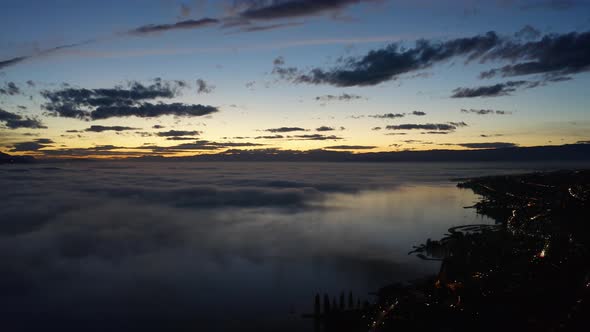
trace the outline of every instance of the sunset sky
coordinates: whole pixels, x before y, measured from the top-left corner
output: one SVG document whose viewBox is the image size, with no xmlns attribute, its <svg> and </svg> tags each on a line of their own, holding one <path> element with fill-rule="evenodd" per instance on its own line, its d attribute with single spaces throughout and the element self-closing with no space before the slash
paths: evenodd
<svg viewBox="0 0 590 332">
<path fill-rule="evenodd" d="M 583 0 L 466 0 L 446 1 L 424 0 L 330 0 L 314 1 L 292 0 L 179 1 L 173 0 L 109 1 L 56 1 L 2 0 L 0 16 L 0 152 L 41 157 L 117 157 L 151 155 L 191 155 L 237 149 L 327 150 L 361 152 L 443 149 L 459 149 L 570 144 L 589 140 L 590 2 Z"/>
</svg>

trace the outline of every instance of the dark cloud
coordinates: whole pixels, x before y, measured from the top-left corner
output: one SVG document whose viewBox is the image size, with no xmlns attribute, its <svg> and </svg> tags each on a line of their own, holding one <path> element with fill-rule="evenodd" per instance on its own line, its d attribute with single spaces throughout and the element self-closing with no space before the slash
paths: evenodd
<svg viewBox="0 0 590 332">
<path fill-rule="evenodd" d="M 369 115 L 369 117 L 383 119 L 390 119 L 401 118 L 405 117 L 405 113 L 385 113 L 387 114 Z"/>
<path fill-rule="evenodd" d="M 199 135 L 202 133 L 199 131 L 184 131 L 171 130 L 164 132 L 159 132 L 155 134 L 158 136 L 163 137 L 182 136 L 190 136 Z"/>
<path fill-rule="evenodd" d="M 410 124 L 390 125 L 386 126 L 386 129 L 391 130 L 417 130 L 440 131 L 451 131 L 455 130 L 459 127 L 468 126 L 463 122 L 451 122 L 447 123 L 432 124 L 430 123 L 424 124 Z"/>
<path fill-rule="evenodd" d="M 499 110 L 485 109 L 461 109 L 461 112 L 464 113 L 480 115 L 496 114 L 497 115 L 508 115 L 513 113 L 511 112 Z"/>
<path fill-rule="evenodd" d="M 177 141 L 191 141 L 199 139 L 195 137 L 179 136 L 173 136 L 171 137 L 167 137 L 166 140 Z"/>
<path fill-rule="evenodd" d="M 324 148 L 324 149 L 335 150 L 368 150 L 376 148 L 376 146 L 371 146 L 353 145 L 340 145 L 336 146 L 329 146 Z"/>
<path fill-rule="evenodd" d="M 221 26 L 222 29 L 233 28 L 242 28 L 248 26 L 252 26 L 253 22 L 249 20 L 238 17 L 232 16 L 230 17 L 226 17 L 223 19 L 223 23 Z"/>
<path fill-rule="evenodd" d="M 47 128 L 40 120 L 34 117 L 26 117 L 0 109 L 0 122 L 4 122 L 6 127 L 10 129 L 26 128 L 37 129 L 43 129 Z"/>
<path fill-rule="evenodd" d="M 316 140 L 320 141 L 327 140 L 340 140 L 344 138 L 338 136 L 332 135 L 313 134 L 309 134 L 307 135 L 299 135 L 289 136 L 290 139 L 295 140 Z"/>
<path fill-rule="evenodd" d="M 17 95 L 21 93 L 21 91 L 19 87 L 13 82 L 6 82 L 3 88 L 0 88 L 0 94 L 7 95 Z"/>
<path fill-rule="evenodd" d="M 566 34 L 559 34 L 547 35 L 537 41 L 532 41 L 525 43 L 518 43 L 514 41 L 506 42 L 503 45 L 485 55 L 485 60 L 504 60 L 518 63 L 508 65 L 482 73 L 481 78 L 489 78 L 498 75 L 506 77 L 511 76 L 517 76 L 535 74 L 543 74 L 553 77 L 575 74 L 588 71 L 590 68 L 590 32 L 573 32 Z"/>
<path fill-rule="evenodd" d="M 27 80 L 26 83 L 29 87 L 34 87 L 36 86 L 35 82 L 31 80 Z"/>
<path fill-rule="evenodd" d="M 185 151 L 200 151 L 219 150 L 221 147 L 216 144 L 211 144 L 207 141 L 196 141 L 191 143 L 184 143 L 173 146 L 167 147 L 154 146 L 150 147 L 153 152 L 166 153 Z"/>
<path fill-rule="evenodd" d="M 297 135 L 292 135 L 288 136 L 280 135 L 276 135 L 258 136 L 254 138 L 257 139 L 276 139 L 299 140 L 315 140 L 319 141 L 328 140 L 340 140 L 344 138 L 334 135 L 313 134 Z"/>
<path fill-rule="evenodd" d="M 196 80 L 197 90 L 197 94 L 208 94 L 212 92 L 215 88 L 215 86 L 212 86 L 202 79 L 198 79 Z"/>
<path fill-rule="evenodd" d="M 237 2 L 233 9 L 239 11 L 238 16 L 244 19 L 264 20 L 281 19 L 293 17 L 301 17 L 322 14 L 328 12 L 342 9 L 348 6 L 365 2 L 374 2 L 377 0 L 273 0 L 264 2 L 255 0 L 243 0 Z"/>
<path fill-rule="evenodd" d="M 283 56 L 280 56 L 276 58 L 273 61 L 273 65 L 276 66 L 281 66 L 285 64 L 285 60 Z"/>
<path fill-rule="evenodd" d="M 88 128 L 84 130 L 87 132 L 97 132 L 112 131 L 116 131 L 118 132 L 120 131 L 135 130 L 139 128 L 135 128 L 123 126 L 109 126 L 93 125 Z"/>
<path fill-rule="evenodd" d="M 53 104 L 71 104 L 77 106 L 92 106 L 131 105 L 138 101 L 160 98 L 170 99 L 178 95 L 180 90 L 184 85 L 178 83 L 181 81 L 163 81 L 157 78 L 153 84 L 145 85 L 136 81 L 129 82 L 127 88 L 122 87 L 93 89 L 75 88 L 65 88 L 61 90 L 45 90 L 41 92 L 42 96 L 51 102 L 50 106 Z"/>
<path fill-rule="evenodd" d="M 448 131 L 429 131 L 427 132 L 423 132 L 420 134 L 434 134 L 443 135 L 443 134 L 445 135 L 451 133 Z"/>
<path fill-rule="evenodd" d="M 53 140 L 45 138 L 40 138 L 35 140 L 35 142 L 41 143 L 44 144 L 49 144 L 56 143 Z"/>
<path fill-rule="evenodd" d="M 466 122 L 460 121 L 462 122 L 448 122 L 449 124 L 454 126 L 457 127 L 464 127 L 468 126 Z"/>
<path fill-rule="evenodd" d="M 417 116 L 425 116 L 427 113 L 420 111 L 414 111 L 410 114 Z"/>
<path fill-rule="evenodd" d="M 24 61 L 27 60 L 39 57 L 46 56 L 58 51 L 83 45 L 88 44 L 95 42 L 95 40 L 87 40 L 77 43 L 62 45 L 47 49 L 37 51 L 37 52 L 31 55 L 15 57 L 10 59 L 0 61 L 0 69 L 14 65 L 15 65 Z"/>
<path fill-rule="evenodd" d="M 274 65 L 272 72 L 272 74 L 277 75 L 280 79 L 292 81 L 295 81 L 295 79 L 300 73 L 297 67 L 285 67 L 284 68 L 285 62 L 283 57 L 279 57 L 273 61 Z M 281 61 L 276 61 L 279 60 Z"/>
<path fill-rule="evenodd" d="M 33 141 L 27 142 L 22 142 L 13 144 L 12 147 L 11 152 L 24 152 L 37 151 L 46 147 L 51 147 L 54 142 L 53 140 L 45 138 L 41 138 Z"/>
<path fill-rule="evenodd" d="M 170 103 L 170 104 L 146 102 L 146 100 L 153 100 L 159 98 L 170 99 L 179 95 L 181 89 L 185 88 L 187 84 L 182 81 L 163 81 L 157 78 L 153 84 L 147 85 L 135 81 L 128 83 L 128 88 L 118 87 L 107 89 L 66 88 L 53 91 L 45 90 L 40 93 L 49 101 L 41 106 L 48 111 L 50 115 L 90 120 L 105 119 L 113 117 L 126 117 L 130 116 L 145 117 L 156 117 L 164 115 L 189 116 L 201 116 L 211 114 L 218 111 L 217 107 L 195 104 Z"/>
<path fill-rule="evenodd" d="M 377 131 L 382 129 L 382 127 L 374 127 L 370 130 Z"/>
<path fill-rule="evenodd" d="M 501 134 L 481 134 L 480 137 L 485 137 L 483 138 L 492 137 L 500 137 L 505 135 Z"/>
<path fill-rule="evenodd" d="M 149 137 L 154 136 L 154 133 L 152 132 L 141 131 L 135 131 L 137 132 L 133 132 L 141 137 Z"/>
<path fill-rule="evenodd" d="M 515 33 L 515 37 L 530 40 L 539 38 L 541 36 L 541 32 L 537 29 L 531 26 L 532 25 L 527 25 L 522 28 L 522 29 Z"/>
<path fill-rule="evenodd" d="M 225 148 L 244 147 L 249 147 L 264 146 L 265 144 L 245 142 L 216 142 L 205 140 L 199 140 L 191 143 L 187 143 L 179 144 L 174 146 L 164 147 L 157 146 L 139 147 L 140 149 L 144 148 L 148 148 L 155 152 L 165 153 L 167 152 L 190 151 L 198 151 L 202 150 L 206 151 L 211 150 L 217 150 Z"/>
<path fill-rule="evenodd" d="M 88 120 L 90 116 L 90 111 L 88 111 L 77 108 L 72 104 L 52 104 L 48 103 L 41 106 L 49 111 L 49 115 L 58 117 L 75 118 L 84 119 Z"/>
<path fill-rule="evenodd" d="M 46 145 L 35 142 L 22 142 L 20 143 L 15 143 L 10 151 L 11 152 L 21 152 L 32 151 L 36 151 L 45 147 L 46 147 Z"/>
<path fill-rule="evenodd" d="M 256 81 L 250 81 L 246 83 L 245 82 L 245 87 L 251 90 L 254 90 L 256 83 Z M 233 105 L 232 107 L 237 107 L 237 105 Z"/>
<path fill-rule="evenodd" d="M 274 67 L 281 78 L 290 80 L 296 83 L 325 84 L 344 87 L 351 86 L 369 86 L 396 79 L 402 75 L 427 68 L 439 62 L 445 61 L 458 56 L 466 56 L 472 60 L 478 58 L 499 44 L 501 40 L 495 32 L 489 32 L 484 35 L 467 38 L 460 38 L 440 43 L 423 40 L 418 41 L 414 48 L 405 48 L 396 42 L 382 49 L 373 50 L 363 57 L 342 59 L 339 66 L 329 69 L 316 68 L 307 73 L 302 73 L 296 68 Z"/>
<path fill-rule="evenodd" d="M 316 101 L 320 101 L 325 102 L 337 100 L 338 101 L 350 101 L 354 100 L 363 99 L 363 97 L 358 95 L 344 93 L 340 95 L 329 95 L 319 96 L 315 98 Z"/>
<path fill-rule="evenodd" d="M 180 103 L 165 104 L 161 103 L 155 104 L 147 103 L 143 103 L 136 106 L 122 106 L 100 107 L 93 111 L 90 115 L 93 120 L 101 119 L 105 119 L 113 117 L 127 117 L 131 116 L 144 117 L 157 117 L 165 115 L 186 116 L 203 116 L 218 112 L 216 107 L 198 104 L 194 105 L 190 104 L 189 105 Z"/>
<path fill-rule="evenodd" d="M 157 125 L 153 125 L 152 128 L 155 129 L 162 129 L 166 127 L 161 125 L 155 124 Z"/>
<path fill-rule="evenodd" d="M 301 22 L 290 22 L 288 23 L 284 23 L 268 25 L 247 25 L 238 30 L 238 32 L 253 32 L 264 31 L 273 30 L 291 27 L 303 25 L 303 23 Z"/>
<path fill-rule="evenodd" d="M 562 82 L 572 80 L 573 78 L 569 76 L 556 76 L 558 77 L 548 76 L 550 77 L 546 77 L 544 81 L 539 84 L 539 85 L 543 85 L 548 82 Z"/>
<path fill-rule="evenodd" d="M 491 149 L 506 148 L 517 147 L 518 145 L 514 143 L 498 142 L 487 142 L 485 143 L 462 143 L 456 144 L 456 145 L 472 149 Z"/>
<path fill-rule="evenodd" d="M 281 139 L 286 138 L 282 135 L 280 135 L 276 134 L 278 135 L 274 135 L 258 136 L 253 139 Z"/>
<path fill-rule="evenodd" d="M 550 82 L 549 79 L 588 71 L 590 67 L 590 32 L 577 32 L 547 35 L 537 40 L 529 41 L 518 38 L 501 38 L 495 32 L 491 31 L 485 34 L 466 38 L 459 38 L 441 42 L 426 40 L 418 40 L 413 48 L 404 47 L 399 43 L 393 43 L 384 48 L 369 51 L 365 56 L 340 58 L 337 64 L 331 68 L 314 68 L 306 72 L 294 67 L 285 67 L 284 63 L 276 65 L 272 72 L 281 78 L 295 83 L 324 84 L 342 87 L 357 86 L 368 86 L 398 79 L 405 74 L 411 74 L 457 57 L 465 57 L 467 63 L 477 60 L 482 63 L 492 61 L 496 62 L 503 61 L 511 64 L 481 73 L 480 78 L 489 78 L 497 75 L 506 76 L 515 76 L 535 74 L 542 74 L 546 76 L 541 82 Z M 493 86 L 498 92 L 494 95 L 502 95 L 502 85 Z M 534 33 L 531 29 L 527 29 L 529 38 Z M 542 86 L 538 83 L 529 87 Z"/>
<path fill-rule="evenodd" d="M 208 27 L 215 24 L 219 23 L 219 20 L 212 18 L 204 18 L 196 20 L 190 19 L 171 24 L 151 24 L 142 26 L 128 31 L 129 34 L 136 35 L 147 35 L 169 31 L 173 30 L 188 29 L 196 29 Z"/>
<path fill-rule="evenodd" d="M 319 132 L 326 131 L 332 131 L 336 130 L 332 127 L 326 126 L 321 126 L 317 128 L 316 127 L 316 131 L 321 131 Z"/>
<path fill-rule="evenodd" d="M 264 131 L 275 133 L 296 132 L 294 131 L 307 131 L 306 129 L 298 127 L 278 127 L 280 128 L 275 128 L 265 129 Z"/>
<path fill-rule="evenodd" d="M 20 119 L 21 117 L 20 115 L 8 112 L 4 110 L 0 109 L 0 121 L 15 120 Z"/>
<path fill-rule="evenodd" d="M 248 147 L 265 146 L 265 144 L 246 142 L 209 142 L 210 145 L 215 145 L 221 148 L 241 147 Z"/>
<path fill-rule="evenodd" d="M 494 84 L 496 85 L 483 86 L 472 88 L 458 88 L 453 91 L 451 98 L 464 98 L 487 97 L 491 97 L 506 96 L 515 91 L 519 88 L 524 87 L 529 88 L 537 86 L 536 82 L 522 81 L 507 81 L 509 82 Z"/>
<path fill-rule="evenodd" d="M 19 63 L 29 58 L 30 57 L 24 56 L 19 56 L 21 57 L 16 57 L 9 59 L 0 61 L 0 69 L 14 65 Z"/>
</svg>

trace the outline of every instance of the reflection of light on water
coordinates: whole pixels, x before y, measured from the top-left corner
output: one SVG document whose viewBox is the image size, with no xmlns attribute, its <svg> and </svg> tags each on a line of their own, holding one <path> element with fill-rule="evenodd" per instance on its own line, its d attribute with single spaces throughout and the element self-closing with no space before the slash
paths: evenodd
<svg viewBox="0 0 590 332">
<path fill-rule="evenodd" d="M 354 193 L 328 193 L 310 209 L 294 211 L 284 211 L 268 209 L 237 209 L 231 216 L 224 213 L 228 220 L 220 224 L 212 224 L 208 237 L 213 237 L 219 241 L 220 251 L 226 252 L 230 256 L 247 254 L 274 273 L 280 271 L 270 292 L 279 294 L 286 289 L 298 290 L 280 299 L 296 304 L 298 308 L 307 308 L 311 296 L 305 291 L 337 293 L 344 289 L 361 294 L 365 294 L 391 282 L 410 280 L 438 272 L 440 262 L 424 261 L 407 254 L 414 246 L 422 243 L 428 238 L 441 238 L 452 225 L 492 223 L 489 219 L 476 215 L 474 209 L 463 209 L 472 205 L 478 199 L 471 191 L 458 189 L 453 183 L 437 184 L 417 184 L 409 186 L 397 186 L 390 190 L 361 191 Z M 242 270 L 256 270 L 254 266 L 245 265 Z M 232 226 L 226 229 L 223 224 Z"/>
<path fill-rule="evenodd" d="M 471 206 L 478 199 L 471 191 L 456 189 L 453 183 L 439 185 L 424 185 L 401 186 L 391 190 L 362 191 L 356 194 L 328 194 L 323 204 L 326 209 L 312 212 L 309 219 L 316 220 L 322 220 L 321 230 L 333 232 L 339 235 L 346 231 L 350 231 L 351 240 L 370 239 L 370 243 L 383 245 L 390 250 L 385 255 L 400 257 L 399 253 L 406 254 L 414 245 L 418 245 L 428 238 L 439 238 L 452 226 L 471 224 L 481 224 L 494 223 L 490 218 L 475 215 L 474 209 L 463 209 L 464 206 Z"/>
</svg>

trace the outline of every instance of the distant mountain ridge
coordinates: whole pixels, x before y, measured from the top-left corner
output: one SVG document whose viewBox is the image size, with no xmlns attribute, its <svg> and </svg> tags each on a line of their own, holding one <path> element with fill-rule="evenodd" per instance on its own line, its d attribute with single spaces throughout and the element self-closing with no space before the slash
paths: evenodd
<svg viewBox="0 0 590 332">
<path fill-rule="evenodd" d="M 342 161 L 357 162 L 449 162 L 456 161 L 460 162 L 525 161 L 590 161 L 590 144 L 571 144 L 559 146 L 515 147 L 492 149 L 468 150 L 438 150 L 362 153 L 355 154 L 349 152 L 320 150 L 301 151 L 289 150 L 230 150 L 216 154 L 210 154 L 187 157 L 175 157 L 167 158 L 146 156 L 138 159 L 147 160 L 162 160 L 167 159 L 193 161 L 283 161 L 334 162 Z"/>
<path fill-rule="evenodd" d="M 36 161 L 35 157 L 29 156 L 15 156 L 0 152 L 0 164 L 13 163 L 31 163 Z"/>
<path fill-rule="evenodd" d="M 294 150 L 261 149 L 253 150 L 229 150 L 214 154 L 206 154 L 184 157 L 165 157 L 154 155 L 149 155 L 137 158 L 124 158 L 124 160 L 143 161 L 208 161 L 223 162 L 227 161 L 242 162 L 270 162 L 274 161 L 291 162 L 502 162 L 551 161 L 590 161 L 590 144 L 571 144 L 558 146 L 514 147 L 492 149 L 407 151 L 389 152 L 355 153 L 341 151 L 317 150 L 300 151 Z M 0 163 L 17 163 L 50 162 L 69 160 L 73 161 L 96 160 L 91 158 L 59 159 L 36 159 L 30 156 L 14 156 L 0 152 Z"/>
</svg>

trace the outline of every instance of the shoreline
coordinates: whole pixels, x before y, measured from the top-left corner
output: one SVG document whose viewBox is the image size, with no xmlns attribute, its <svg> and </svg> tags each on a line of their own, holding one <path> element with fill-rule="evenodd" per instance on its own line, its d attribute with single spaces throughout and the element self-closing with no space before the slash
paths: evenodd
<svg viewBox="0 0 590 332">
<path fill-rule="evenodd" d="M 479 214 L 489 216 L 496 221 L 496 225 L 471 225 L 452 227 L 441 240 L 428 239 L 409 253 L 426 260 L 441 260 L 441 268 L 436 276 L 382 287 L 376 294 L 377 302 L 360 309 L 315 315 L 316 331 L 439 331 L 492 331 L 500 329 L 548 331 L 583 331 L 590 321 L 583 313 L 590 311 L 590 225 L 585 220 L 590 214 L 590 170 L 576 170 L 478 177 L 458 182 L 457 187 L 472 190 L 482 198 L 473 206 Z"/>
</svg>

